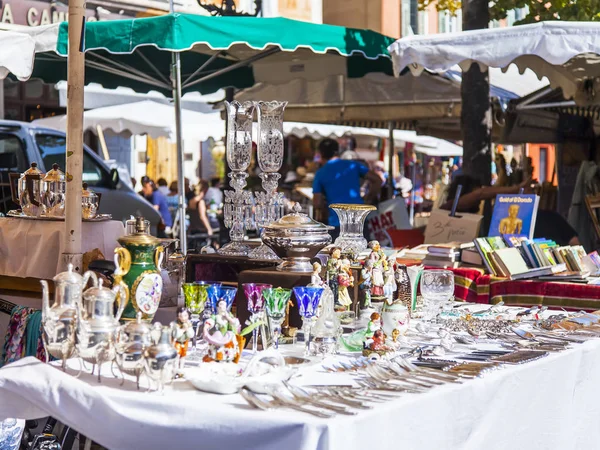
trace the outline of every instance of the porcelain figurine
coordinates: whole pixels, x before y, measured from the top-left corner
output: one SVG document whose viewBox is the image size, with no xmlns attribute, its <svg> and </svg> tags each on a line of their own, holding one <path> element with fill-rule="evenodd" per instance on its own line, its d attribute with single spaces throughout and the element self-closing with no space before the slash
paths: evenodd
<svg viewBox="0 0 600 450">
<path fill-rule="evenodd" d="M 394 299 L 394 295 L 396 291 L 396 287 L 394 268 L 394 256 L 390 256 L 387 261 L 387 266 L 384 271 L 384 292 L 385 300 L 388 305 L 393 303 Z"/>
<path fill-rule="evenodd" d="M 399 302 L 406 306 L 410 315 L 412 308 L 412 288 L 410 278 L 408 274 L 408 270 L 406 265 L 402 264 L 397 264 L 395 272 L 395 281 L 397 288 L 395 296 L 395 301 Z"/>
<path fill-rule="evenodd" d="M 372 261 L 372 276 L 371 299 L 374 300 L 381 301 L 385 300 L 384 289 L 385 280 L 384 279 L 384 273 L 387 268 L 387 260 L 384 253 L 381 249 L 379 242 L 375 240 L 369 243 L 369 247 L 372 251 L 369 255 L 368 260 Z"/>
<path fill-rule="evenodd" d="M 370 260 L 366 260 L 362 269 L 361 268 L 360 282 L 359 286 L 362 300 L 361 309 L 367 309 L 371 307 L 371 299 L 372 277 L 372 272 L 373 262 Z"/>
<path fill-rule="evenodd" d="M 313 271 L 311 275 L 311 282 L 308 286 L 315 287 L 322 287 L 323 285 L 323 281 L 321 278 L 321 273 L 322 267 L 320 263 L 316 262 L 314 263 L 313 264 Z"/>
<path fill-rule="evenodd" d="M 350 261 L 346 259 L 343 259 L 340 264 L 340 267 L 338 277 L 338 303 L 342 306 L 347 310 L 349 309 L 352 304 L 352 300 L 349 294 L 348 289 L 349 286 L 353 286 L 354 280 L 350 266 Z"/>
<path fill-rule="evenodd" d="M 241 349 L 238 344 L 238 336 L 240 332 L 240 322 L 227 309 L 227 302 L 224 300 L 218 300 L 216 313 L 209 317 L 204 324 L 203 338 L 208 342 L 208 354 L 204 356 L 203 361 L 208 362 L 216 361 L 219 362 L 237 362 L 241 354 Z"/>
<path fill-rule="evenodd" d="M 367 326 L 364 336 L 363 347 L 368 348 L 373 341 L 373 337 L 376 331 L 383 331 L 382 329 L 383 325 L 380 314 L 376 312 L 371 314 L 370 320 Z"/>
<path fill-rule="evenodd" d="M 341 250 L 339 247 L 335 247 L 331 250 L 331 254 L 327 262 L 327 281 L 330 288 L 333 294 L 334 298 L 334 302 L 336 305 L 339 304 L 338 297 L 338 279 L 340 270 L 341 262 Z"/>
<path fill-rule="evenodd" d="M 194 328 L 191 323 L 189 310 L 185 307 L 179 307 L 177 310 L 177 320 L 174 324 L 173 331 L 174 344 L 179 357 L 178 366 L 179 369 L 183 369 L 185 364 L 185 359 L 187 355 L 189 341 L 195 336 Z"/>
</svg>

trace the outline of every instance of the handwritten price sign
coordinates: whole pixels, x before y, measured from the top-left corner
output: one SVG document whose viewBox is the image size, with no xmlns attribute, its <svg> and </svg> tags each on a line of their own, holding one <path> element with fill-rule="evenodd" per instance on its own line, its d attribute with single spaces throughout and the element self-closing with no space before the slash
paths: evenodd
<svg viewBox="0 0 600 450">
<path fill-rule="evenodd" d="M 479 232 L 482 216 L 473 214 L 462 213 L 454 217 L 449 216 L 449 211 L 445 210 L 433 210 L 429 218 L 425 232 L 425 244 L 435 244 L 453 242 L 470 242 L 479 236 Z"/>
</svg>

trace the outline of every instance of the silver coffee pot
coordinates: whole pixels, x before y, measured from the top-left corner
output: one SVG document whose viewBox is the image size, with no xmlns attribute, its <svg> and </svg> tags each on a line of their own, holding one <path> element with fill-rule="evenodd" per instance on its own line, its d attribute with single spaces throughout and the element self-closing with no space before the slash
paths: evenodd
<svg viewBox="0 0 600 450">
<path fill-rule="evenodd" d="M 43 179 L 43 188 L 42 201 L 45 214 L 52 217 L 64 217 L 65 207 L 66 181 L 65 174 L 59 168 L 58 164 L 53 164 L 52 169 L 47 173 Z"/>
<path fill-rule="evenodd" d="M 151 338 L 152 326 L 146 322 L 142 320 L 142 313 L 138 311 L 136 321 L 131 321 L 119 328 L 117 336 L 116 353 L 116 362 L 121 372 L 136 377 L 136 383 L 138 390 L 140 377 L 144 370 L 144 352 L 148 346 L 152 343 Z M 124 384 L 124 376 L 121 385 Z"/>
<path fill-rule="evenodd" d="M 48 361 L 50 355 L 63 361 L 63 371 L 65 368 L 66 360 L 73 356 L 75 348 L 77 306 L 81 301 L 83 290 L 91 277 L 94 286 L 98 286 L 98 280 L 94 272 L 88 271 L 82 276 L 73 270 L 73 265 L 69 263 L 67 271 L 57 274 L 53 279 L 55 289 L 53 306 L 49 305 L 49 287 L 46 280 L 40 281 L 43 290 L 42 309 L 43 340 Z"/>
<path fill-rule="evenodd" d="M 12 196 L 14 202 L 20 205 L 22 213 L 27 216 L 38 217 L 43 213 L 42 194 L 43 190 L 42 181 L 44 174 L 37 166 L 37 163 L 33 162 L 30 168 L 24 172 L 20 177 L 18 174 L 9 174 Z M 15 186 L 14 181 L 18 177 L 17 190 L 14 189 Z"/>
<path fill-rule="evenodd" d="M 83 294 L 83 306 L 78 308 L 77 342 L 76 346 L 78 353 L 82 360 L 98 366 L 98 380 L 101 381 L 101 365 L 106 362 L 114 361 L 116 354 L 115 344 L 118 329 L 120 325 L 119 320 L 127 303 L 128 295 L 126 286 L 122 283 L 117 283 L 112 290 L 102 285 L 101 279 L 96 287 L 86 290 Z M 118 309 L 115 315 L 114 308 L 115 301 L 118 301 Z"/>
<path fill-rule="evenodd" d="M 152 335 L 153 342 L 144 352 L 144 362 L 147 376 L 155 383 L 157 391 L 162 392 L 165 384 L 170 383 L 173 379 L 175 374 L 178 354 L 173 341 L 173 330 L 172 326 L 163 326 L 159 323 L 155 323 Z"/>
</svg>

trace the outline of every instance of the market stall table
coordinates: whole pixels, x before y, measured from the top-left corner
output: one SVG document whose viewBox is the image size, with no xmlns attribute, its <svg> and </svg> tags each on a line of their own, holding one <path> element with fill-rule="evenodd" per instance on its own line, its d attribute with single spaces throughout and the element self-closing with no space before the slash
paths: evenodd
<svg viewBox="0 0 600 450">
<path fill-rule="evenodd" d="M 362 450 L 366 448 L 391 449 L 489 449 L 525 448 L 529 450 L 554 448 L 569 449 L 596 448 L 600 433 L 597 423 L 600 418 L 600 393 L 596 382 L 600 367 L 600 338 L 530 363 L 504 368 L 461 384 L 446 384 L 421 394 L 404 394 L 392 401 L 376 404 L 373 409 L 360 412 L 355 416 L 338 416 L 327 420 L 288 410 L 260 411 L 249 407 L 239 394 L 223 396 L 198 392 L 188 382 L 177 380 L 163 394 L 137 392 L 131 379 L 120 389 L 120 381 L 110 378 L 108 369 L 102 384 L 98 384 L 94 376 L 85 373 L 79 380 L 33 358 L 23 359 L 0 370 L 0 420 L 9 417 L 32 419 L 50 415 L 111 450 L 142 448 L 150 450 L 172 448 L 234 449 L 327 449 Z M 349 375 L 341 373 L 325 373 L 318 363 L 302 370 L 302 375 L 294 380 L 294 384 L 345 384 L 351 381 Z M 71 367 L 79 366 L 72 360 Z"/>
</svg>

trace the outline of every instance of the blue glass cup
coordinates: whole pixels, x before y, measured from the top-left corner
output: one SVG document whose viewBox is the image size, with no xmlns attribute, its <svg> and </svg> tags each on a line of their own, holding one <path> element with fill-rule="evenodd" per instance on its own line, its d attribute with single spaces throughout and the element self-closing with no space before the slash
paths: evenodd
<svg viewBox="0 0 600 450">
<path fill-rule="evenodd" d="M 210 306 L 214 314 L 216 313 L 219 301 L 224 300 L 226 304 L 227 311 L 230 311 L 234 300 L 237 293 L 237 288 L 233 287 L 217 285 L 218 284 L 214 284 L 207 287 L 208 294 L 208 298 Z"/>
<path fill-rule="evenodd" d="M 322 287 L 301 286 L 299 287 L 294 287 L 293 290 L 296 299 L 300 314 L 303 320 L 303 324 L 302 328 L 304 335 L 306 350 L 305 349 L 307 355 L 309 351 L 310 337 L 311 330 L 317 317 L 319 303 L 324 290 Z"/>
</svg>

